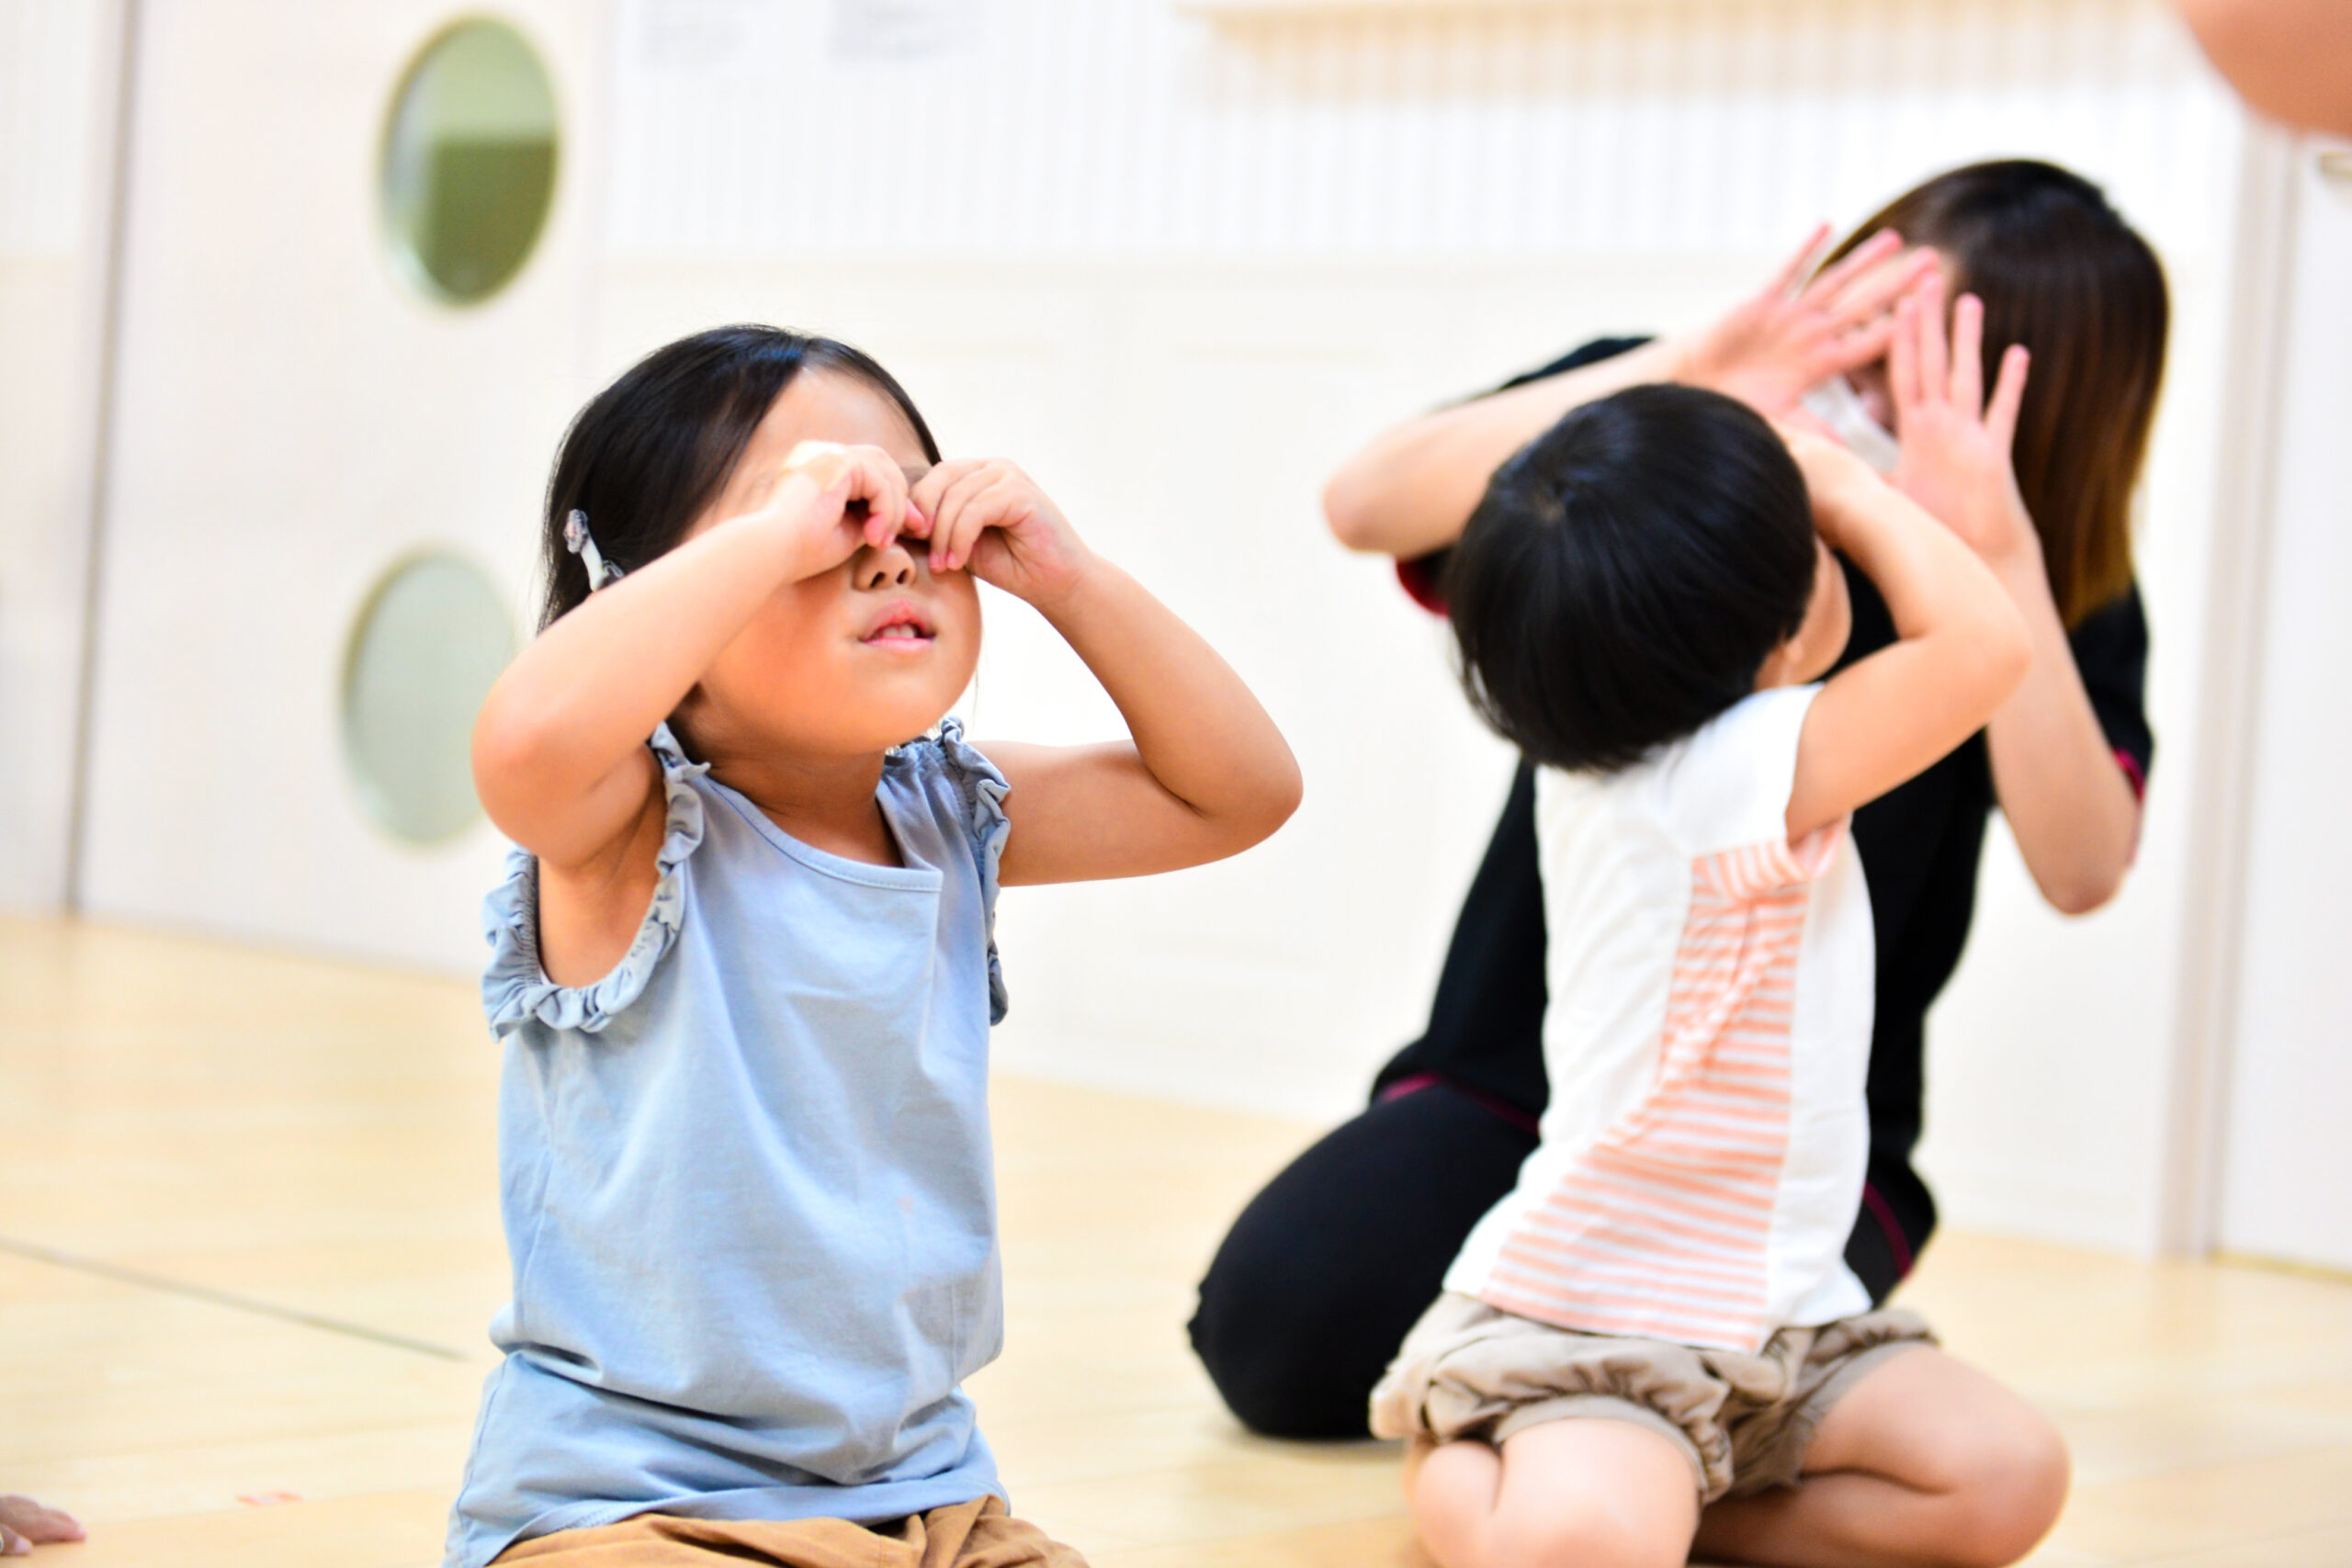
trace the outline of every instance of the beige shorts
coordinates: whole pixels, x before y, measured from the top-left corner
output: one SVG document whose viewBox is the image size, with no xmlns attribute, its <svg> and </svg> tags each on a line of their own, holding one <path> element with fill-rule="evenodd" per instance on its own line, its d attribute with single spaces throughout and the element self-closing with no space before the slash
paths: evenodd
<svg viewBox="0 0 2352 1568">
<path fill-rule="evenodd" d="M 878 1526 L 862 1526 L 833 1517 L 776 1522 L 712 1521 L 648 1514 L 600 1528 L 565 1531 L 520 1542 L 494 1559 L 496 1564 L 533 1563 L 544 1568 L 717 1568 L 754 1564 L 769 1568 L 1087 1568 L 1080 1553 L 1047 1538 L 1037 1527 L 1010 1517 L 1001 1499 L 990 1496 Z"/>
<path fill-rule="evenodd" d="M 1372 1396 L 1372 1427 L 1378 1436 L 1446 1441 L 1468 1438 L 1497 1445 L 1535 1424 L 1577 1417 L 1606 1417 L 1645 1426 L 1678 1445 L 1690 1460 L 1702 1503 L 1795 1483 L 1818 1424 L 1835 1402 L 1884 1359 L 1934 1340 L 1922 1319 L 1905 1310 L 1878 1311 L 1813 1328 L 1784 1328 L 1754 1354 L 1566 1330 L 1499 1311 L 1471 1296 L 1447 1292 L 1419 1319 Z"/>
</svg>

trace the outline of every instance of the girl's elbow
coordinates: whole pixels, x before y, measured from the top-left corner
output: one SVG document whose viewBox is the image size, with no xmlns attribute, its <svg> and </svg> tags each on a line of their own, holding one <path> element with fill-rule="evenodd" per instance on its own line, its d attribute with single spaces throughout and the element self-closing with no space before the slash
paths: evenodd
<svg viewBox="0 0 2352 1568">
<path fill-rule="evenodd" d="M 545 739 L 541 728 L 493 693 L 477 718 L 470 740 L 470 763 L 476 790 L 486 801 L 510 781 L 528 774 L 544 752 Z"/>
<path fill-rule="evenodd" d="M 1286 823 L 1295 813 L 1305 797 L 1303 774 L 1295 759 L 1286 750 L 1283 768 L 1276 782 L 1271 784 L 1268 792 L 1269 823 L 1266 832 L 1269 836 Z"/>
<path fill-rule="evenodd" d="M 500 830 L 521 842 L 533 814 L 532 806 L 544 795 L 561 736 L 556 728 L 493 693 L 477 720 L 470 742 L 470 768 L 476 794 L 486 814 Z"/>
<path fill-rule="evenodd" d="M 1302 802 L 1304 791 L 1303 774 L 1285 747 L 1280 766 L 1270 769 L 1250 793 L 1245 807 L 1230 815 L 1231 840 L 1227 853 L 1238 853 L 1269 839 L 1291 819 Z"/>
</svg>

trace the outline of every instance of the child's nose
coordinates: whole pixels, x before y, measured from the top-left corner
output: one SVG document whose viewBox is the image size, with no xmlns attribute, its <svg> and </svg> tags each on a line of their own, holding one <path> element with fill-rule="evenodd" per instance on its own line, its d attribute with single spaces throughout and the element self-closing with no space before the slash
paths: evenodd
<svg viewBox="0 0 2352 1568">
<path fill-rule="evenodd" d="M 862 547 L 854 572 L 854 581 L 859 589 L 869 592 L 912 586 L 916 576 L 916 562 L 903 539 L 894 538 L 887 547 Z"/>
</svg>

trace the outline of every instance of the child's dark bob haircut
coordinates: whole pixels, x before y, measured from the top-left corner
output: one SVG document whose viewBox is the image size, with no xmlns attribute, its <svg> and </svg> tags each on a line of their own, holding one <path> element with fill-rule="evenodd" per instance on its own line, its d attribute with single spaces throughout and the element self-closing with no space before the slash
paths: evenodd
<svg viewBox="0 0 2352 1568">
<path fill-rule="evenodd" d="M 582 602 L 590 592 L 585 568 L 565 545 L 565 520 L 575 508 L 585 513 L 601 554 L 624 570 L 647 564 L 678 545 L 698 515 L 723 489 L 752 434 L 779 396 L 804 369 L 854 377 L 888 399 L 903 413 L 926 457 L 935 464 L 941 456 L 931 431 L 909 395 L 889 373 L 862 351 L 831 339 L 763 325 L 730 325 L 683 338 L 650 354 L 591 401 L 575 419 L 561 444 L 547 495 L 542 547 L 546 590 L 540 626 L 548 626 Z"/>
<path fill-rule="evenodd" d="M 1794 460 L 1768 423 L 1738 400 L 1709 391 L 1673 385 L 1638 386 L 1574 410 L 1498 469 L 1445 567 L 1444 585 L 1468 697 L 1484 719 L 1536 763 L 1605 773 L 1637 762 L 1656 748 L 1691 733 L 1751 693 L 1765 657 L 1801 627 L 1815 584 L 1818 558 L 1807 490 Z"/>
</svg>

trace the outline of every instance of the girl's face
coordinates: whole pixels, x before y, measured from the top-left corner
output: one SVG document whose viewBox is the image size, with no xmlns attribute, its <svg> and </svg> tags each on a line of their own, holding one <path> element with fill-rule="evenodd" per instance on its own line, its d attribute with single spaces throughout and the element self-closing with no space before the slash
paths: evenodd
<svg viewBox="0 0 2352 1568">
<path fill-rule="evenodd" d="M 871 755 L 920 736 L 933 728 L 970 683 L 979 649 L 980 616 L 975 583 L 963 570 L 932 575 L 922 544 L 900 539 L 881 549 L 862 546 L 848 561 L 822 574 L 783 585 L 718 658 L 679 711 L 691 742 L 707 761 L 782 750 L 816 759 Z M 852 376 L 812 369 L 797 375 L 761 421 L 720 495 L 695 523 L 690 536 L 758 506 L 797 443 L 812 440 L 876 446 L 897 457 L 911 480 L 930 467 L 913 430 L 890 398 Z"/>
<path fill-rule="evenodd" d="M 1767 657 L 1757 676 L 1757 690 L 1801 684 L 1822 678 L 1834 668 L 1846 649 L 1852 628 L 1852 606 L 1844 573 L 1829 547 L 1816 536 L 1816 578 L 1804 619 L 1795 634 Z"/>
</svg>

